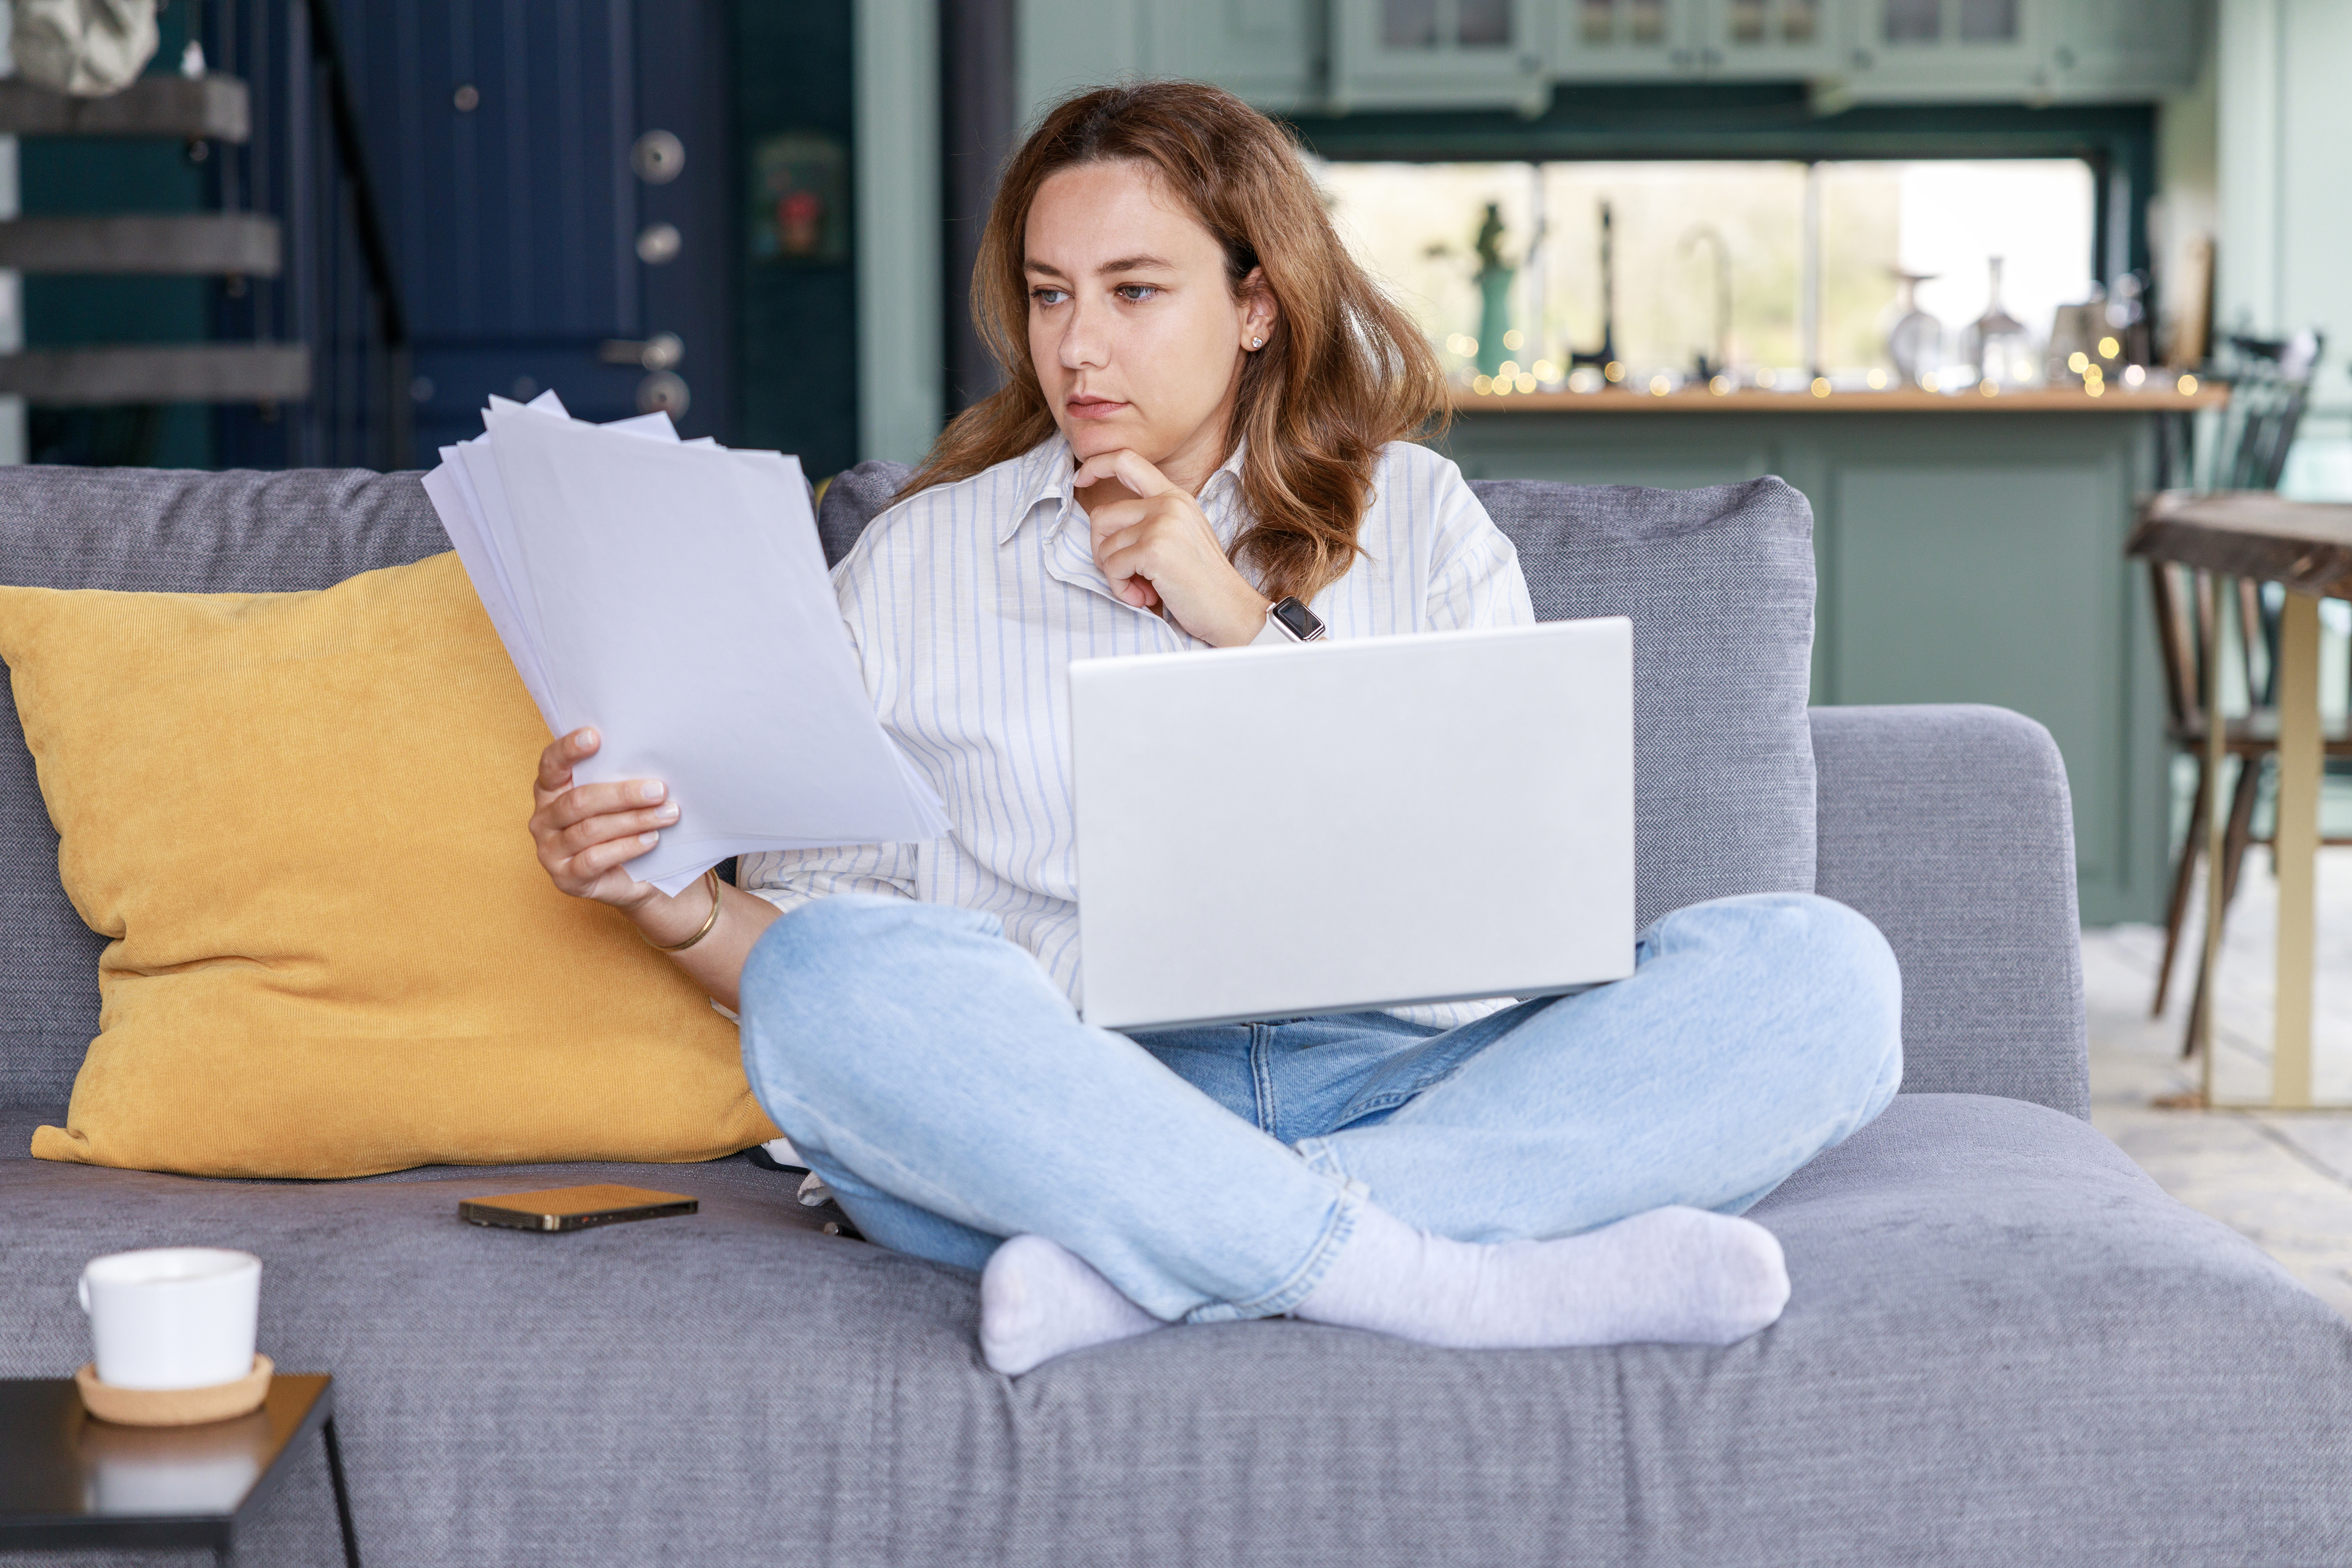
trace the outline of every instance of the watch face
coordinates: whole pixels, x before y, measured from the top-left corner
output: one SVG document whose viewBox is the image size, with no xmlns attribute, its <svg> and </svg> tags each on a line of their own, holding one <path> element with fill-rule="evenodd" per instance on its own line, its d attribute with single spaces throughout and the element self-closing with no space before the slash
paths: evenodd
<svg viewBox="0 0 2352 1568">
<path fill-rule="evenodd" d="M 1304 641 L 1314 637 L 1323 630 L 1323 624 L 1318 617 L 1295 597 L 1288 597 L 1275 605 L 1271 612 L 1293 636 Z"/>
</svg>

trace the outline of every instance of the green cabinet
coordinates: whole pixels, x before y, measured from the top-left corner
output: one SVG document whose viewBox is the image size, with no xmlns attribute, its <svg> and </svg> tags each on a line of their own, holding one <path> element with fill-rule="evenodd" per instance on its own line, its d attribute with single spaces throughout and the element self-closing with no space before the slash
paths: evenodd
<svg viewBox="0 0 2352 1568">
<path fill-rule="evenodd" d="M 1329 108 L 1339 111 L 1360 108 L 1515 107 L 1529 113 L 1539 112 L 1549 98 L 1553 0 L 1329 0 L 1330 53 Z"/>
<path fill-rule="evenodd" d="M 1212 80 L 1275 112 L 1505 109 L 1539 114 L 1558 84 L 1744 79 L 1818 80 L 1857 101 L 2086 101 L 2147 99 L 2187 87 L 2199 61 L 2199 0 L 1016 0 L 1025 113 L 1034 113 L 1061 90 L 1129 72 Z"/>
<path fill-rule="evenodd" d="M 1556 413 L 1494 411 L 1459 415 L 1445 444 L 1469 476 L 1691 487 L 1778 473 L 1807 496 L 1814 510 L 1818 582 L 1812 699 L 1819 704 L 1990 703 L 2023 712 L 2049 727 L 2065 758 L 2073 794 L 2083 919 L 2091 924 L 2160 919 L 2168 863 L 2168 792 L 2159 668 L 2142 573 L 2122 557 L 2136 496 L 2152 464 L 2152 416 L 2144 413 Z"/>
<path fill-rule="evenodd" d="M 1139 7 L 1140 68 L 1146 75 L 1212 81 L 1260 108 L 1276 113 L 1323 108 L 1326 43 L 1324 7 L 1313 0 L 1149 0 Z"/>
<path fill-rule="evenodd" d="M 1833 71 L 1843 54 L 1843 38 L 1836 25 L 1836 0 L 1557 0 L 1552 78 L 1559 82 L 1686 79 L 1787 79 L 1816 77 Z"/>
<path fill-rule="evenodd" d="M 1694 63 L 1704 75 L 1714 79 L 1761 79 L 1817 78 L 1835 74 L 1846 54 L 1844 7 L 1833 0 L 1702 0 L 1693 13 L 1697 30 Z"/>
<path fill-rule="evenodd" d="M 2000 99 L 2036 101 L 2142 100 L 2185 89 L 2194 77 L 2198 56 L 2198 0 L 1845 0 L 1852 43 L 1841 74 L 1844 87 L 1857 101 L 1920 101 Z"/>
</svg>

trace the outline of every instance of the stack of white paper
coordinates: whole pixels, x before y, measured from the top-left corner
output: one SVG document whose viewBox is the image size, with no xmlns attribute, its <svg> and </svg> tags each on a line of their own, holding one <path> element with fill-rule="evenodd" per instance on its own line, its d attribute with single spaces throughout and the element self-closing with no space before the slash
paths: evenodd
<svg viewBox="0 0 2352 1568">
<path fill-rule="evenodd" d="M 554 735 L 593 725 L 603 749 L 575 774 L 580 783 L 651 778 L 667 781 L 681 814 L 632 873 L 674 894 L 728 855 L 770 850 L 932 840 L 945 829 L 940 800 L 878 724 L 819 550 L 805 484 L 795 458 L 680 440 L 662 413 L 598 426 L 570 418 L 551 392 L 526 405 L 491 398 L 483 436 L 449 448 L 424 485 L 520 675 Z"/>
</svg>

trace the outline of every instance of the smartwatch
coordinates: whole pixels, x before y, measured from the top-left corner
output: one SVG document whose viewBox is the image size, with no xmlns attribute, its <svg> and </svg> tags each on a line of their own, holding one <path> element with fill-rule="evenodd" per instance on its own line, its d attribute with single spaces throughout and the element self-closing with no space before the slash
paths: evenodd
<svg viewBox="0 0 2352 1568">
<path fill-rule="evenodd" d="M 1285 598 L 1270 606 L 1267 612 L 1268 627 L 1290 642 L 1302 643 L 1322 639 L 1326 631 L 1325 622 L 1296 596 Z"/>
</svg>

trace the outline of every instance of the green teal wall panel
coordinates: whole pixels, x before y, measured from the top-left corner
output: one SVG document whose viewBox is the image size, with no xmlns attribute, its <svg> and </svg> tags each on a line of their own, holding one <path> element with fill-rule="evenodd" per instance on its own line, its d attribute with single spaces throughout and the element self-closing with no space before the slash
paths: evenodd
<svg viewBox="0 0 2352 1568">
<path fill-rule="evenodd" d="M 1868 461 L 1840 467 L 1835 479 L 1834 597 L 1821 619 L 1834 631 L 1828 654 L 1832 698 L 1840 703 L 1987 702 L 2025 712 L 2049 728 L 2067 758 L 2073 788 L 2088 803 L 2116 799 L 2123 760 L 2114 741 L 2126 644 L 2120 622 L 2120 577 L 2109 526 L 2119 486 L 2096 468 L 2026 464 L 1992 471 L 1934 464 Z M 2084 833 L 2078 811 L 2078 863 L 2086 881 L 2113 874 L 2118 847 L 2105 832 Z"/>
</svg>

